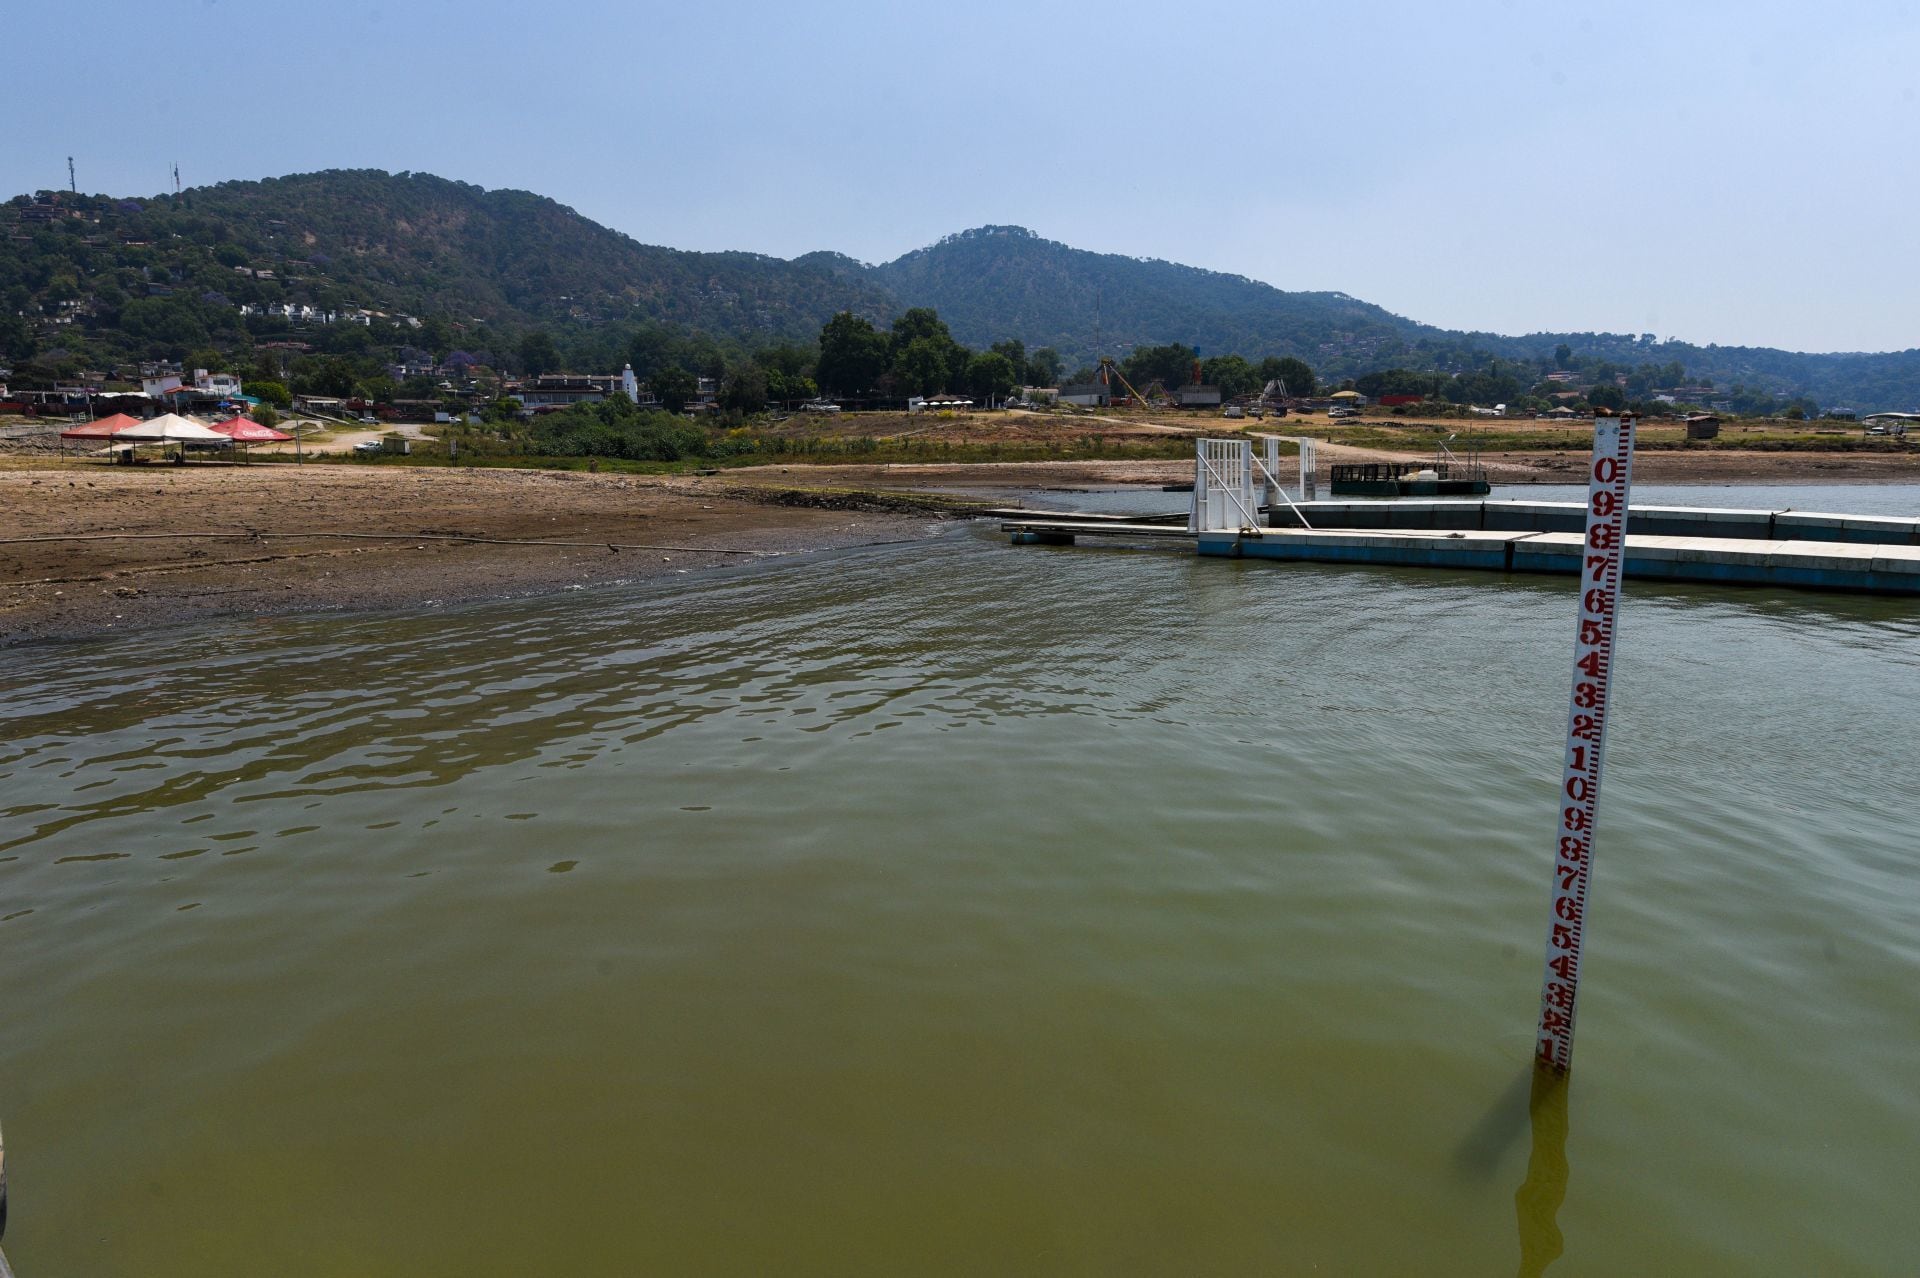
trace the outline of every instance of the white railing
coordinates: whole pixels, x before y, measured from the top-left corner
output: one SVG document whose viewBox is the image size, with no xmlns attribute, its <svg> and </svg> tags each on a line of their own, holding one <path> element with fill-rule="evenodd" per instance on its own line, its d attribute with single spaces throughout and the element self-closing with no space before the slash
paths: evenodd
<svg viewBox="0 0 1920 1278">
<path fill-rule="evenodd" d="M 1264 435 L 1264 458 L 1255 457 L 1250 438 L 1197 440 L 1194 493 L 1190 508 L 1189 531 L 1246 531 L 1261 528 L 1261 500 L 1255 493 L 1260 487 L 1270 508 L 1278 498 L 1289 506 L 1303 529 L 1312 526 L 1278 478 L 1280 439 Z"/>
<path fill-rule="evenodd" d="M 1196 464 L 1194 497 L 1190 512 L 1190 531 L 1235 531 L 1259 528 L 1258 508 L 1253 489 L 1253 464 L 1251 441 L 1243 438 L 1231 440 L 1199 439 L 1196 443 Z"/>
<path fill-rule="evenodd" d="M 1278 478 L 1280 437 L 1268 435 L 1260 437 L 1264 440 L 1264 462 L 1256 462 L 1264 477 L 1265 503 L 1269 510 L 1276 504 L 1276 500 L 1285 501 L 1299 521 L 1301 527 L 1310 530 L 1312 526 L 1304 514 L 1287 493 L 1285 487 Z M 1305 466 L 1311 467 L 1310 443 L 1303 440 L 1299 442 L 1306 460 Z M 1306 484 L 1311 480 L 1303 482 L 1303 499 L 1307 499 Z"/>
</svg>

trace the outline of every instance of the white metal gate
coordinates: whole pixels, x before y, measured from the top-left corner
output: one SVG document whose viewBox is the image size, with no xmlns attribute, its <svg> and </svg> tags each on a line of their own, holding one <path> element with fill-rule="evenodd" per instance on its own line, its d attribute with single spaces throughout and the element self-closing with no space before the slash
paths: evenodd
<svg viewBox="0 0 1920 1278">
<path fill-rule="evenodd" d="M 1234 531 L 1259 527 L 1254 489 L 1251 441 L 1243 438 L 1230 440 L 1202 439 L 1197 441 L 1195 485 L 1190 520 L 1190 531 Z"/>
<path fill-rule="evenodd" d="M 1254 530 L 1262 527 L 1261 510 L 1283 501 L 1292 508 L 1301 527 L 1312 528 L 1305 516 L 1293 502 L 1278 477 L 1280 439 L 1266 435 L 1263 458 L 1255 459 L 1250 438 L 1198 440 L 1194 492 L 1190 509 L 1189 532 Z"/>
</svg>

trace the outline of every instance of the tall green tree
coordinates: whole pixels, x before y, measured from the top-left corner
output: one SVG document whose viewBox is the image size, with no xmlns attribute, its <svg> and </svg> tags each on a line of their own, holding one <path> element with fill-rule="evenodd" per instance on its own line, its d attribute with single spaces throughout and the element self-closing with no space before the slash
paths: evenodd
<svg viewBox="0 0 1920 1278">
<path fill-rule="evenodd" d="M 1029 376 L 1027 355 L 1024 342 L 1018 339 L 1009 339 L 991 344 L 990 352 L 1001 355 L 1009 361 L 1017 384 L 1025 382 Z"/>
<path fill-rule="evenodd" d="M 947 326 L 932 308 L 919 307 L 909 309 L 896 319 L 892 325 L 891 336 L 896 351 L 920 339 L 931 339 L 943 346 L 954 344 L 954 340 Z"/>
<path fill-rule="evenodd" d="M 997 350 L 972 356 L 968 366 L 967 375 L 968 390 L 976 399 L 990 406 L 995 401 L 1008 397 L 1019 382 L 1012 359 Z"/>
<path fill-rule="evenodd" d="M 1247 395 L 1260 389 L 1260 380 L 1254 367 L 1241 356 L 1235 354 L 1208 358 L 1202 362 L 1202 381 L 1218 387 L 1225 398 L 1235 398 Z"/>
<path fill-rule="evenodd" d="M 817 357 L 813 349 L 794 343 L 782 343 L 762 349 L 754 361 L 771 374 L 777 372 L 788 378 L 798 378 L 804 375 L 814 363 Z"/>
<path fill-rule="evenodd" d="M 927 394 L 935 391 L 959 389 L 965 385 L 972 352 L 953 339 L 947 326 L 933 308 L 910 308 L 895 320 L 889 336 L 892 374 L 913 394 Z M 940 368 L 935 372 L 931 365 L 936 358 Z"/>
<path fill-rule="evenodd" d="M 1064 362 L 1058 351 L 1050 347 L 1043 347 L 1031 353 L 1027 359 L 1027 376 L 1033 385 L 1046 386 L 1058 385 Z"/>
<path fill-rule="evenodd" d="M 669 366 L 654 373 L 649 383 L 651 389 L 667 412 L 679 413 L 698 392 L 697 378 L 686 370 L 677 366 Z"/>
<path fill-rule="evenodd" d="M 1279 358 L 1269 357 L 1261 361 L 1257 370 L 1263 387 L 1267 382 L 1278 381 L 1285 386 L 1287 394 L 1300 397 L 1312 396 L 1315 392 L 1317 384 L 1314 372 L 1304 361 L 1292 356 Z"/>
<path fill-rule="evenodd" d="M 747 362 L 737 366 L 729 372 L 723 384 L 720 399 L 722 406 L 741 413 L 758 412 L 764 409 L 768 398 L 768 372 L 757 363 Z"/>
<path fill-rule="evenodd" d="M 914 339 L 897 353 L 891 370 L 903 389 L 914 395 L 927 395 L 946 390 L 950 372 L 947 349 L 935 337 L 923 336 Z"/>
<path fill-rule="evenodd" d="M 844 311 L 831 318 L 822 329 L 815 377 L 822 389 L 835 395 L 852 395 L 869 390 L 887 367 L 889 359 L 887 339 L 866 319 Z"/>
<path fill-rule="evenodd" d="M 813 379 L 802 374 L 789 374 L 776 367 L 766 369 L 767 387 L 767 398 L 772 401 L 787 403 L 814 399 L 819 393 L 819 388 Z"/>
<path fill-rule="evenodd" d="M 1176 343 L 1167 345 L 1138 348 L 1122 364 L 1121 370 L 1131 384 L 1143 390 L 1149 382 L 1158 381 L 1169 390 L 1188 384 L 1191 379 L 1191 367 L 1196 355 L 1194 349 L 1183 344 Z"/>
</svg>

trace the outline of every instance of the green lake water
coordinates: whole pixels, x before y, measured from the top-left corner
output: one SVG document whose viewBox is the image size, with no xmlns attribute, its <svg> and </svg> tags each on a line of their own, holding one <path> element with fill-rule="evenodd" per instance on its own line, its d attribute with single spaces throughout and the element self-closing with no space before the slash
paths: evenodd
<svg viewBox="0 0 1920 1278">
<path fill-rule="evenodd" d="M 6 1250 L 21 1276 L 637 1274 L 1432 1274 L 1551 1273 L 1892 1274 L 1920 1267 L 1920 809 L 1912 737 L 1920 690 L 1920 602 L 1627 584 L 1574 1077 L 1529 1120 L 1526 1074 L 1537 1002 L 1574 614 L 1570 580 L 1212 561 L 1156 551 L 1010 548 L 985 525 L 915 545 L 538 600 L 393 615 L 236 621 L 132 638 L 10 650 L 0 681 L 0 1103 L 13 1191 Z"/>
</svg>

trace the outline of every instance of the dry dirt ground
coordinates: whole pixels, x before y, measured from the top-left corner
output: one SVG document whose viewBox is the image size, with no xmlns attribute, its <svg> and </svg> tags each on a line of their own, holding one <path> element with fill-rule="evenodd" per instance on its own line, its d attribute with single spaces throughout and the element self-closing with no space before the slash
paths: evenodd
<svg viewBox="0 0 1920 1278">
<path fill-rule="evenodd" d="M 929 535 L 940 512 L 841 496 L 806 506 L 720 478 L 623 476 L 563 472 L 340 465 L 288 466 L 37 464 L 15 460 L 0 471 L 0 643 L 156 626 L 199 616 L 385 607 L 505 596 L 757 562 L 764 557 Z M 572 546 L 479 544 L 455 538 L 584 543 Z M 392 539 L 301 536 L 322 533 L 390 534 Z"/>
</svg>

